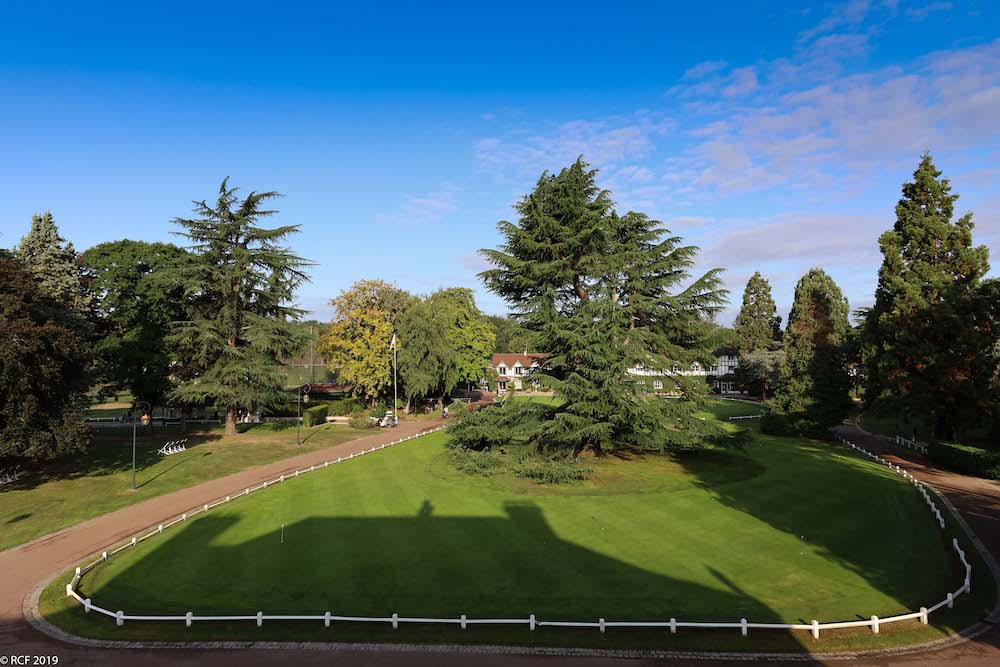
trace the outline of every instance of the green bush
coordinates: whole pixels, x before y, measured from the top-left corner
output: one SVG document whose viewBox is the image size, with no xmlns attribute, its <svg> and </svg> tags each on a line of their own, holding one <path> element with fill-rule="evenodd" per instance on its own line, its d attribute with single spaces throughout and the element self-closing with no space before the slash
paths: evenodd
<svg viewBox="0 0 1000 667">
<path fill-rule="evenodd" d="M 351 398 L 340 398 L 328 402 L 329 410 L 329 414 L 336 416 L 346 416 L 351 414 L 359 407 L 357 399 Z"/>
<path fill-rule="evenodd" d="M 376 424 L 371 419 L 367 413 L 363 411 L 354 411 L 351 416 L 348 423 L 352 429 L 361 430 L 365 430 L 375 428 Z"/>
<path fill-rule="evenodd" d="M 303 426 L 310 427 L 326 423 L 326 419 L 328 414 L 328 406 L 325 404 L 321 404 L 307 409 L 303 411 Z"/>
<path fill-rule="evenodd" d="M 454 448 L 451 454 L 451 460 L 454 466 L 462 472 L 471 475 L 489 476 L 504 473 L 507 469 L 506 455 L 490 450 L 478 451 L 461 448 Z"/>
<path fill-rule="evenodd" d="M 511 473 L 518 477 L 530 479 L 543 483 L 552 484 L 563 483 L 585 479 L 594 469 L 580 465 L 576 460 L 560 461 L 547 459 L 530 452 L 504 453 L 491 449 L 479 451 L 456 447 L 451 452 L 451 463 L 460 471 L 470 475 L 489 476 L 507 473 Z"/>
<path fill-rule="evenodd" d="M 555 484 L 583 480 L 594 470 L 590 467 L 579 465 L 576 459 L 565 461 L 556 461 L 530 457 L 525 457 L 515 463 L 512 470 L 517 477 L 533 479 L 542 483 Z"/>
<path fill-rule="evenodd" d="M 962 473 L 994 479 L 1000 479 L 1000 451 L 980 448 L 956 443 L 938 442 L 932 442 L 928 449 L 928 455 L 932 460 Z"/>
</svg>

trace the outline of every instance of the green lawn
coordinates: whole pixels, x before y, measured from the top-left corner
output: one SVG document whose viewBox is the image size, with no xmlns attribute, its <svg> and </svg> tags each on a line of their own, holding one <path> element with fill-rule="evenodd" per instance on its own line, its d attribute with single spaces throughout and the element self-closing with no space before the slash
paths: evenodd
<svg viewBox="0 0 1000 667">
<path fill-rule="evenodd" d="M 960 584 L 964 572 L 916 491 L 897 476 L 838 445 L 761 436 L 744 452 L 714 452 L 682 457 L 608 458 L 592 462 L 596 474 L 584 482 L 550 487 L 511 477 L 471 478 L 450 467 L 444 434 L 439 433 L 302 477 L 227 505 L 124 552 L 84 577 L 80 592 L 105 608 L 159 614 L 297 613 L 458 617 L 525 617 L 531 612 L 544 619 L 662 619 L 794 622 L 849 620 L 895 614 L 935 603 Z M 85 614 L 65 598 L 60 577 L 43 594 L 43 611 L 51 621 L 79 634 L 104 638 L 183 639 L 235 638 L 385 641 L 474 641 L 576 645 L 788 649 L 812 642 L 807 635 L 757 632 L 747 641 L 731 633 L 627 631 L 569 631 L 478 628 L 465 633 L 449 627 L 405 627 L 395 632 L 379 626 L 340 623 L 334 632 L 317 624 L 206 624 L 130 624 L 118 629 L 111 620 Z M 951 613 L 934 617 L 935 625 L 901 624 L 873 637 L 867 630 L 827 633 L 818 648 L 832 650 L 928 640 L 967 626 L 990 602 L 966 597 Z M 727 414 L 732 408 L 725 402 L 713 409 Z M 985 582 L 976 582 L 973 590 L 991 590 Z"/>
<path fill-rule="evenodd" d="M 36 471 L 28 471 L 19 482 L 0 486 L 0 551 L 100 515 L 169 492 L 301 453 L 336 445 L 366 434 L 343 425 L 331 425 L 303 430 L 309 436 L 302 447 L 297 447 L 294 424 L 258 424 L 236 438 L 224 438 L 222 425 L 191 430 L 186 452 L 162 457 L 155 453 L 164 443 L 181 438 L 176 427 L 156 427 L 152 435 L 145 435 L 140 427 L 137 442 L 137 491 L 131 491 L 131 428 L 94 429 L 94 444 L 87 453 Z"/>
</svg>

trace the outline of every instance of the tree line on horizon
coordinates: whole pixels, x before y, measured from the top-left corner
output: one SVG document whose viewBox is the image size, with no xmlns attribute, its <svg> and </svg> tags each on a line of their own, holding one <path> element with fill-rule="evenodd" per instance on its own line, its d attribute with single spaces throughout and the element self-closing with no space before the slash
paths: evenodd
<svg viewBox="0 0 1000 667">
<path fill-rule="evenodd" d="M 772 433 L 822 435 L 846 415 L 854 388 L 862 388 L 867 410 L 932 418 L 934 438 L 953 438 L 969 425 L 998 420 L 1000 281 L 988 278 L 988 249 L 973 245 L 971 213 L 954 220 L 955 193 L 926 154 L 896 207 L 896 223 L 879 239 L 883 258 L 874 307 L 855 313 L 861 324 L 851 327 L 849 305 L 830 275 L 815 267 L 799 280 L 787 324 L 782 330 L 769 284 L 759 272 L 750 278 L 732 331 L 714 322 L 727 297 L 717 268 L 697 277 L 690 274 L 697 250 L 639 211 L 619 212 L 583 158 L 557 173 L 545 173 L 516 206 L 517 219 L 498 223 L 502 245 L 481 252 L 492 268 L 480 274 L 485 286 L 512 305 L 509 316 L 487 316 L 477 308 L 471 289 L 446 287 L 421 296 L 380 280 L 361 280 L 332 299 L 333 317 L 310 335 L 294 299 L 312 264 L 286 246 L 299 225 L 265 226 L 276 192 L 240 194 L 224 180 L 214 201 L 196 201 L 193 217 L 173 219 L 186 246 L 125 240 L 100 244 L 80 254 L 60 235 L 51 213 L 34 216 L 29 232 L 12 251 L 0 251 L 0 459 L 46 459 L 86 448 L 90 434 L 81 417 L 94 387 L 131 393 L 135 402 L 177 407 L 183 415 L 210 406 L 225 413 L 226 432 L 234 436 L 241 411 L 266 412 L 287 400 L 280 361 L 313 348 L 357 396 L 373 404 L 393 397 L 391 339 L 397 342 L 400 397 L 408 403 L 429 396 L 442 403 L 454 390 L 489 377 L 491 353 L 535 351 L 549 354 L 538 376 L 562 398 L 558 406 L 524 404 L 468 416 L 454 432 L 461 447 L 471 452 L 522 445 L 545 457 L 574 457 L 587 449 L 600 454 L 622 446 L 665 452 L 727 442 L 727 436 L 694 416 L 710 389 L 674 369 L 713 363 L 713 350 L 731 344 L 740 354 L 736 382 L 767 399 L 770 409 L 763 427 Z M 680 401 L 645 401 L 643 387 L 629 372 L 637 366 L 670 380 Z"/>
</svg>

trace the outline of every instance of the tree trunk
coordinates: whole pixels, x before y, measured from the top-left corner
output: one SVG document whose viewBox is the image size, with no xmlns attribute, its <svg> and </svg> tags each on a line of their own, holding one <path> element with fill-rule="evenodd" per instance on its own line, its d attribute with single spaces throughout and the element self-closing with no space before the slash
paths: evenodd
<svg viewBox="0 0 1000 667">
<path fill-rule="evenodd" d="M 179 423 L 180 433 L 185 436 L 188 432 L 188 423 L 187 423 L 190 412 L 190 409 L 186 407 L 182 407 L 180 411 Z"/>
<path fill-rule="evenodd" d="M 233 407 L 228 407 L 226 413 L 226 436 L 233 436 L 237 435 L 237 408 Z"/>
</svg>

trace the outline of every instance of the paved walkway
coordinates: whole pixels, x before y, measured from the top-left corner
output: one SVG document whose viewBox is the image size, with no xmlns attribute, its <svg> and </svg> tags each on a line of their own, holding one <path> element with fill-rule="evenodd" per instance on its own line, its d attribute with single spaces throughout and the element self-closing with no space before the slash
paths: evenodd
<svg viewBox="0 0 1000 667">
<path fill-rule="evenodd" d="M 640 657 L 631 659 L 602 656 L 519 655 L 510 653 L 417 651 L 406 647 L 384 647 L 376 651 L 361 647 L 322 652 L 309 647 L 262 650 L 152 649 L 94 649 L 63 644 L 35 630 L 23 617 L 23 602 L 38 582 L 96 552 L 141 530 L 195 507 L 292 470 L 299 469 L 438 426 L 441 420 L 404 422 L 400 427 L 335 447 L 267 465 L 153 499 L 86 522 L 0 554 L 0 655 L 59 656 L 61 665 L 141 665 L 148 667 L 183 665 L 309 665 L 450 666 L 455 665 L 512 666 L 568 663 L 585 667 L 601 665 L 629 666 L 661 662 Z M 941 490 L 971 524 L 992 554 L 1000 554 L 1000 484 L 937 470 L 915 454 L 897 449 L 850 424 L 840 428 L 844 436 L 906 467 L 919 479 Z M 852 661 L 852 665 L 956 665 L 962 667 L 1000 666 L 1000 630 L 995 629 L 975 639 L 933 653 Z M 752 656 L 731 660 L 678 656 L 667 661 L 674 665 L 745 664 Z M 807 655 L 798 659 L 810 663 Z"/>
</svg>

